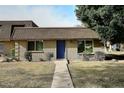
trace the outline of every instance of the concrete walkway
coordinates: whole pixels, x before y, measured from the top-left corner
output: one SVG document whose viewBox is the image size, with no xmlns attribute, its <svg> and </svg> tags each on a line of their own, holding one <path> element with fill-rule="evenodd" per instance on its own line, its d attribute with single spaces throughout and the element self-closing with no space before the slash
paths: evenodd
<svg viewBox="0 0 124 93">
<path fill-rule="evenodd" d="M 67 65 L 67 61 L 65 60 L 60 60 L 55 62 L 56 65 L 54 75 L 52 84 L 51 88 L 73 88 L 73 84 L 68 70 Z"/>
</svg>

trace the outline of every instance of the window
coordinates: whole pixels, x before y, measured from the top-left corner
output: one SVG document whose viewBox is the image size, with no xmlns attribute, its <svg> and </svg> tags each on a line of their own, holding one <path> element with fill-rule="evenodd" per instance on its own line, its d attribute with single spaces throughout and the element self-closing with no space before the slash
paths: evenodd
<svg viewBox="0 0 124 93">
<path fill-rule="evenodd" d="M 86 42 L 85 45 L 85 51 L 88 53 L 92 53 L 93 52 L 93 48 L 92 41 L 84 41 Z"/>
<path fill-rule="evenodd" d="M 91 53 L 93 52 L 93 42 L 91 41 L 78 41 L 78 53 L 84 53 L 82 52 Z"/>
<path fill-rule="evenodd" d="M 29 41 L 28 44 L 28 50 L 30 51 L 34 51 L 35 49 L 35 42 L 33 41 Z"/>
<path fill-rule="evenodd" d="M 84 41 L 78 41 L 78 53 L 80 53 L 84 52 L 85 48 Z"/>
<path fill-rule="evenodd" d="M 43 42 L 37 41 L 36 42 L 36 51 L 42 51 L 43 49 Z"/>
<path fill-rule="evenodd" d="M 28 51 L 42 51 L 43 49 L 43 42 L 41 41 L 28 41 Z"/>
</svg>

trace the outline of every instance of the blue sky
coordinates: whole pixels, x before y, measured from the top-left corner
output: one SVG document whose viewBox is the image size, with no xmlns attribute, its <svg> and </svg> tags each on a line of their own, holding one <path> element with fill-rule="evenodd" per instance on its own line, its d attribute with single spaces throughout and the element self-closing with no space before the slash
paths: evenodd
<svg viewBox="0 0 124 93">
<path fill-rule="evenodd" d="M 77 19 L 75 15 L 74 9 L 75 11 L 75 6 L 69 5 L 43 5 L 39 6 L 41 5 L 25 6 L 11 6 L 13 5 L 6 6 L 2 6 L 1 4 L 0 9 L 0 20 L 32 20 L 37 24 L 42 27 L 64 27 L 71 26 L 69 27 L 80 25 L 80 23 Z"/>
</svg>

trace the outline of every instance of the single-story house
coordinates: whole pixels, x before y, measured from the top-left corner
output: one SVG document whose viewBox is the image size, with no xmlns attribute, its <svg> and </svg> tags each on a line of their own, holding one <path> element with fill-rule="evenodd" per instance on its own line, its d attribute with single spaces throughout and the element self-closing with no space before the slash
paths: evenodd
<svg viewBox="0 0 124 93">
<path fill-rule="evenodd" d="M 102 43 L 100 42 L 98 34 L 94 31 L 90 29 L 79 27 L 39 27 L 32 21 L 0 21 L 0 51 L 1 55 L 13 55 L 20 60 L 26 60 L 25 58 L 25 54 L 26 52 L 30 52 L 32 55 L 32 59 L 35 61 L 39 61 L 44 58 L 46 54 L 53 54 L 52 59 L 56 60 L 57 59 L 80 59 L 83 53 L 87 52 L 88 53 L 93 53 L 96 51 L 104 51 L 104 48 Z M 14 52 L 11 51 L 15 50 L 14 51 Z"/>
</svg>

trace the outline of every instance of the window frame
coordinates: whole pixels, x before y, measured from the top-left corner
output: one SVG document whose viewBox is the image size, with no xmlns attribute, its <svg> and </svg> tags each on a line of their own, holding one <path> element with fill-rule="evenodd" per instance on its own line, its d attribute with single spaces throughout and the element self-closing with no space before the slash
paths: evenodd
<svg viewBox="0 0 124 93">
<path fill-rule="evenodd" d="M 79 53 L 79 54 L 84 52 L 85 50 L 85 41 L 83 40 L 79 40 L 77 43 L 77 53 Z M 79 42 L 83 42 L 84 44 L 83 48 L 84 46 L 84 51 L 83 52 L 79 52 L 79 48 L 78 50 L 79 46 Z"/>
<path fill-rule="evenodd" d="M 93 54 L 94 46 L 94 40 L 78 40 L 77 44 L 78 42 L 79 43 L 81 41 L 85 42 L 84 43 L 84 51 L 80 53 L 78 51 L 78 44 L 77 45 L 77 53 L 80 54 L 84 53 L 86 50 L 86 43 L 87 41 L 91 41 L 92 43 L 92 52 Z"/>
<path fill-rule="evenodd" d="M 27 43 L 27 51 L 32 52 L 43 52 L 44 47 L 43 46 L 43 40 L 31 40 L 26 42 L 30 42 L 34 42 L 34 49 L 33 50 L 29 50 L 28 47 L 29 44 Z M 36 42 L 42 42 L 42 50 L 37 50 L 36 46 L 37 46 Z"/>
<path fill-rule="evenodd" d="M 86 46 L 87 42 L 87 41 L 91 41 L 92 52 L 90 53 L 93 53 L 94 45 L 94 44 L 93 40 L 85 40 L 85 48 L 87 45 Z M 86 47 L 85 50 L 86 52 Z"/>
<path fill-rule="evenodd" d="M 35 41 L 35 51 L 43 51 L 43 41 L 39 41 Z M 38 42 L 41 43 L 42 42 L 42 50 L 38 50 L 37 48 Z"/>
</svg>

